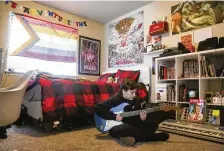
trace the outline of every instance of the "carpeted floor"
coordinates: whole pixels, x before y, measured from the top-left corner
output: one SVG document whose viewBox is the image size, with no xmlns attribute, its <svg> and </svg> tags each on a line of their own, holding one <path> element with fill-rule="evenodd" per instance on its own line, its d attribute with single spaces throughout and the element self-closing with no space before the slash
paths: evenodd
<svg viewBox="0 0 224 151">
<path fill-rule="evenodd" d="M 14 126 L 8 130 L 8 138 L 0 141 L 0 151 L 224 151 L 224 145 L 192 138 L 171 134 L 169 141 L 165 142 L 156 142 L 138 143 L 132 147 L 127 146 L 123 144 L 118 140 L 112 138 L 108 135 L 99 133 L 93 126 L 78 128 L 73 129 L 73 131 L 69 132 L 62 130 L 55 130 L 50 133 L 45 132 L 42 129 L 34 128 L 27 126 L 22 126 L 20 127 Z"/>
</svg>

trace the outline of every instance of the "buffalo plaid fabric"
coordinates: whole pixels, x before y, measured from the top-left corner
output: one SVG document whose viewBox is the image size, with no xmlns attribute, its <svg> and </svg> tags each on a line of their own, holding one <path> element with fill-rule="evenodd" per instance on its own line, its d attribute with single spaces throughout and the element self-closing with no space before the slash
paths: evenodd
<svg viewBox="0 0 224 151">
<path fill-rule="evenodd" d="M 100 76 L 97 81 L 102 82 L 107 82 L 109 77 L 110 77 L 114 78 L 116 73 L 107 73 L 100 75 Z"/>
<path fill-rule="evenodd" d="M 119 92 L 120 88 L 120 85 L 115 83 L 95 82 L 84 82 L 76 81 L 61 79 L 55 79 L 39 78 L 39 82 L 42 88 L 42 103 L 43 121 L 48 122 L 46 121 L 51 121 L 58 120 L 61 118 L 83 118 L 87 115 L 93 115 L 93 109 L 94 105 L 100 102 L 109 99 L 113 95 Z M 143 95 L 141 89 L 141 95 Z"/>
<path fill-rule="evenodd" d="M 131 70 L 122 70 L 118 69 L 117 74 L 116 72 L 115 78 L 118 78 L 119 80 L 119 84 L 123 84 L 121 83 L 123 82 L 125 78 L 128 78 L 136 81 L 137 83 L 140 75 L 140 70 L 133 71 Z"/>
<path fill-rule="evenodd" d="M 74 116 L 78 117 L 82 116 L 86 111 L 91 113 L 89 114 L 93 114 L 92 108 L 93 110 L 94 105 L 101 101 L 107 100 L 108 99 L 113 95 L 119 91 L 120 87 L 119 85 L 114 83 L 94 82 L 84 82 L 76 81 L 61 79 L 51 79 L 41 78 L 40 77 L 39 82 L 41 84 L 42 90 L 42 109 L 44 121 L 48 121 L 57 120 L 60 118 L 68 117 L 69 116 Z M 81 111 L 83 114 L 81 116 Z"/>
</svg>

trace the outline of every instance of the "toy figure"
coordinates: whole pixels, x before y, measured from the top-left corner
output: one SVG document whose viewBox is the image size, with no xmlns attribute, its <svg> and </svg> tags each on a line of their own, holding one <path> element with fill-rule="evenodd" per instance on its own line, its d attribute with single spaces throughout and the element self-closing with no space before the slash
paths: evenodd
<svg viewBox="0 0 224 151">
<path fill-rule="evenodd" d="M 107 83 L 113 83 L 114 80 L 113 77 L 109 77 Z"/>
</svg>

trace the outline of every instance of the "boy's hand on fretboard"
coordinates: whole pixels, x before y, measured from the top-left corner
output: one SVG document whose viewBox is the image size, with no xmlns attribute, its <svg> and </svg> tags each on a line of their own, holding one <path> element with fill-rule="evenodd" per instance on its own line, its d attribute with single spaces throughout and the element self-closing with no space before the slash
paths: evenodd
<svg viewBox="0 0 224 151">
<path fill-rule="evenodd" d="M 123 119 L 123 117 L 119 114 L 117 114 L 116 119 L 116 121 L 122 121 Z"/>
</svg>

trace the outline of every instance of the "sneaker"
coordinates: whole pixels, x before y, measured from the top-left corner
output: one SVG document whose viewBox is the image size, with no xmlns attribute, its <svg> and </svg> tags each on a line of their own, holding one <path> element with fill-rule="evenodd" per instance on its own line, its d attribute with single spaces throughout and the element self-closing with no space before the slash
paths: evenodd
<svg viewBox="0 0 224 151">
<path fill-rule="evenodd" d="M 132 146 L 134 145 L 136 141 L 134 137 L 121 137 L 120 139 L 123 143 L 127 145 Z"/>
<path fill-rule="evenodd" d="M 7 138 L 7 134 L 6 127 L 1 127 L 0 125 L 0 139 L 6 139 Z"/>
<path fill-rule="evenodd" d="M 7 134 L 3 134 L 5 135 L 0 136 L 0 139 L 6 139 L 7 138 Z"/>
<path fill-rule="evenodd" d="M 158 141 L 167 141 L 169 139 L 170 135 L 168 133 L 160 132 L 162 133 L 157 133 L 155 134 Z"/>
<path fill-rule="evenodd" d="M 165 141 L 169 139 L 170 135 L 167 133 L 162 132 L 160 133 L 155 133 L 149 137 L 148 141 Z"/>
</svg>

